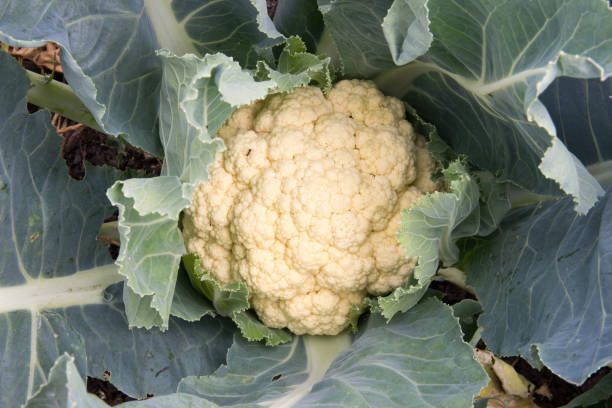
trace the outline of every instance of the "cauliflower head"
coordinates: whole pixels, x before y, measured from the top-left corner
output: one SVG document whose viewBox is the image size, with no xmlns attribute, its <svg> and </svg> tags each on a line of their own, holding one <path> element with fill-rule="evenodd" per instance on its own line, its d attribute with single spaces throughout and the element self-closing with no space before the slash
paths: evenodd
<svg viewBox="0 0 612 408">
<path fill-rule="evenodd" d="M 404 118 L 404 105 L 397 98 L 384 96 L 370 81 L 349 80 L 338 82 L 326 97 L 317 87 L 298 88 L 290 94 L 275 94 L 235 111 L 218 133 L 227 147 L 209 168 L 210 181 L 199 184 L 194 191 L 190 208 L 184 212 L 183 235 L 187 251 L 199 255 L 202 267 L 223 285 L 238 281 L 245 282 L 249 290 L 250 302 L 262 322 L 270 327 L 287 328 L 297 334 L 337 334 L 348 326 L 351 307 L 363 300 L 365 296 L 385 294 L 397 287 L 411 274 L 416 261 L 405 257 L 396 237 L 401 209 L 410 207 L 420 195 L 437 189 L 429 177 L 436 164 L 425 148 L 425 141 Z"/>
</svg>

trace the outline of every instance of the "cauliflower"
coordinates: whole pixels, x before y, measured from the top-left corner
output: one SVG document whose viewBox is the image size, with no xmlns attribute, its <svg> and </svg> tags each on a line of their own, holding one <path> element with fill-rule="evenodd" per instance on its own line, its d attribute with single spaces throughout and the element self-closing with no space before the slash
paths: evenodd
<svg viewBox="0 0 612 408">
<path fill-rule="evenodd" d="M 184 212 L 183 234 L 187 250 L 200 256 L 202 266 L 222 285 L 237 281 L 245 282 L 249 289 L 250 303 L 263 323 L 274 328 L 286 327 L 296 334 L 337 334 L 349 325 L 349 311 L 367 295 L 382 295 L 399 286 L 412 272 L 416 260 L 404 257 L 396 237 L 401 209 L 410 207 L 422 194 L 437 189 L 429 177 L 436 164 L 425 148 L 425 141 L 404 118 L 404 106 L 398 99 L 385 96 L 369 81 L 352 80 L 338 82 L 326 98 L 319 88 L 301 87 L 289 94 L 276 94 L 235 111 L 217 135 L 225 142 L 226 150 L 217 154 L 215 163 L 209 167 L 210 180 L 195 188 L 191 207 Z"/>
</svg>

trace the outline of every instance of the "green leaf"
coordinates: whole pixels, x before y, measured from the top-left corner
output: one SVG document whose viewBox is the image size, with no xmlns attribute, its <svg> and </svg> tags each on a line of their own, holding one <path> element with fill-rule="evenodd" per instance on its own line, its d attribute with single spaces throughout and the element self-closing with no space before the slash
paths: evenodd
<svg viewBox="0 0 612 408">
<path fill-rule="evenodd" d="M 146 11 L 152 23 L 160 45 L 178 55 L 184 55 L 190 53 L 202 56 L 221 52 L 236 59 L 244 67 L 254 67 L 259 58 L 270 55 L 272 47 L 283 42 L 284 38 L 276 29 L 267 14 L 265 1 L 256 0 L 226 0 L 218 1 L 212 0 L 196 1 L 144 0 Z M 223 23 L 219 24 L 220 15 Z"/>
<path fill-rule="evenodd" d="M 399 65 L 407 64 L 426 52 L 433 40 L 428 28 L 429 22 L 427 0 L 376 0 L 365 3 L 358 0 L 318 0 L 319 8 L 323 14 L 325 23 L 325 31 L 317 52 L 332 55 L 338 54 L 343 73 L 349 77 L 372 78 Z M 327 33 L 330 39 L 325 38 Z"/>
<path fill-rule="evenodd" d="M 500 223 L 511 207 L 509 183 L 499 182 L 491 173 L 480 171 L 474 173 L 474 177 L 476 177 L 480 192 L 480 198 L 479 202 L 480 212 L 480 224 L 477 236 L 487 236 L 496 230 Z"/>
<path fill-rule="evenodd" d="M 471 162 L 504 180 L 508 180 L 524 188 L 541 194 L 559 196 L 572 195 L 577 213 L 585 214 L 603 193 L 601 187 L 556 136 L 557 131 L 545 107 L 537 97 L 558 76 L 605 79 L 612 69 L 612 14 L 606 4 L 599 0 L 572 2 L 549 0 L 528 1 L 510 0 L 499 2 L 472 0 L 458 4 L 440 0 L 432 0 L 428 2 L 431 31 L 435 39 L 430 49 L 418 62 L 386 73 L 376 80 L 385 91 L 402 97 L 415 108 L 424 119 L 436 125 L 440 136 L 458 153 L 468 155 Z"/>
<path fill-rule="evenodd" d="M 374 303 L 373 310 L 381 313 L 389 320 L 398 312 L 404 312 L 413 307 L 424 295 L 441 262 L 446 266 L 451 266 L 459 260 L 459 249 L 455 243 L 460 238 L 488 233 L 495 228 L 509 207 L 509 203 L 505 195 L 505 189 L 498 190 L 491 179 L 485 186 L 483 192 L 495 198 L 485 202 L 480 202 L 481 192 L 478 184 L 461 161 L 453 161 L 443 172 L 443 177 L 449 187 L 449 192 L 438 192 L 422 196 L 409 210 L 403 210 L 398 238 L 408 257 L 415 257 L 419 259 L 411 278 L 387 296 L 379 298 Z"/>
<path fill-rule="evenodd" d="M 474 335 L 478 327 L 476 315 L 483 311 L 482 306 L 477 301 L 470 299 L 464 299 L 452 306 L 454 316 L 458 318 L 464 337 L 463 337 L 465 341 L 469 341 Z"/>
<path fill-rule="evenodd" d="M 163 154 L 157 133 L 157 120 L 160 94 L 161 62 L 154 50 L 164 47 L 179 55 L 187 53 L 200 54 L 222 52 L 235 58 L 245 67 L 254 67 L 257 61 L 263 57 L 270 60 L 273 46 L 282 43 L 284 39 L 267 15 L 265 2 L 259 0 L 191 1 L 153 0 L 112 0 L 100 3 L 89 0 L 72 0 L 55 3 L 27 0 L 21 1 L 5 0 L 0 17 L 0 41 L 14 46 L 35 47 L 52 41 L 62 45 L 61 59 L 63 71 L 68 83 L 92 114 L 104 132 L 125 138 L 128 142 L 158 156 Z M 217 18 L 223 15 L 223 24 L 217 24 Z"/>
<path fill-rule="evenodd" d="M 103 378 L 106 370 L 111 373 L 111 381 L 118 389 L 135 398 L 144 398 L 149 394 L 162 395 L 174 392 L 180 379 L 188 375 L 204 375 L 214 372 L 225 360 L 225 356 L 236 331 L 230 319 L 205 317 L 196 321 L 189 322 L 181 319 L 170 318 L 167 331 L 163 332 L 157 329 L 128 329 L 128 320 L 122 302 L 122 285 L 118 284 L 103 291 L 104 302 L 65 309 L 61 312 L 65 319 L 84 338 L 87 355 L 87 375 L 97 378 Z"/>
<path fill-rule="evenodd" d="M 177 393 L 138 401 L 127 402 L 119 405 L 122 408 L 130 408 L 134 407 L 141 408 L 162 408 L 166 407 L 179 408 L 218 408 L 218 405 L 193 395 L 180 393 Z"/>
<path fill-rule="evenodd" d="M 59 354 L 66 351 L 77 356 L 77 365 L 85 367 L 83 340 L 60 315 L 45 309 L 69 306 L 86 301 L 94 303 L 102 300 L 101 291 L 108 285 L 120 281 L 106 247 L 97 242 L 95 238 L 103 219 L 113 211 L 105 201 L 102 189 L 120 173 L 109 169 L 88 168 L 85 180 L 80 182 L 69 178 L 65 163 L 60 156 L 61 139 L 51 125 L 49 112 L 40 111 L 33 115 L 27 115 L 25 97 L 30 83 L 22 68 L 7 53 L 0 53 L 0 87 L 4 91 L 0 107 L 0 274 L 0 372 L 0 406 L 24 402 L 45 379 L 45 375 Z"/>
<path fill-rule="evenodd" d="M 322 38 L 316 53 L 334 55 L 337 50 L 339 54 L 343 73 L 349 77 L 366 78 L 395 67 L 390 50 L 383 31 L 382 23 L 393 0 L 380 0 L 365 2 L 358 0 L 318 0 L 319 8 L 323 15 L 326 31 L 333 41 L 335 48 L 330 50 Z"/>
<path fill-rule="evenodd" d="M 216 312 L 223 316 L 231 317 L 240 312 L 249 309 L 248 290 L 245 283 L 241 282 L 237 282 L 222 286 L 212 277 L 208 271 L 202 270 L 199 258 L 193 254 L 187 254 L 183 259 L 183 263 L 193 286 L 203 294 L 213 305 Z"/>
<path fill-rule="evenodd" d="M 612 94 L 612 78 L 602 82 L 598 79 L 583 79 L 559 77 L 539 96 L 548 109 L 557 129 L 558 136 L 573 154 L 577 156 L 585 165 L 590 165 L 603 162 L 612 159 L 612 140 L 609 136 L 612 132 L 612 102 L 610 98 Z"/>
<path fill-rule="evenodd" d="M 121 190 L 125 197 L 133 199 L 134 203 L 133 208 L 141 215 L 156 213 L 173 219 L 177 219 L 182 209 L 189 205 L 192 191 L 176 177 L 163 176 L 145 179 L 140 179 L 136 178 L 123 181 Z"/>
<path fill-rule="evenodd" d="M 286 330 L 268 327 L 261 323 L 255 314 L 251 311 L 236 312 L 232 317 L 232 319 L 241 332 L 241 335 L 246 339 L 250 341 L 265 341 L 266 346 L 275 346 L 286 343 L 292 340 L 293 337 L 291 333 Z"/>
<path fill-rule="evenodd" d="M 112 204 L 119 207 L 119 230 L 122 244 L 116 262 L 120 274 L 126 277 L 126 284 L 129 288 L 123 296 L 127 296 L 125 304 L 130 326 L 150 328 L 156 326 L 167 329 L 180 260 L 185 251 L 182 236 L 178 226 L 178 213 L 176 218 L 161 215 L 157 212 L 139 213 L 134 207 L 136 200 L 127 196 L 122 189 L 127 186 L 129 188 L 140 183 L 147 184 L 150 179 L 131 179 L 126 182 L 117 182 L 106 192 Z M 142 192 L 146 197 L 150 194 L 142 188 Z M 176 208 L 168 211 L 177 213 Z M 130 189 L 133 195 L 137 189 Z M 151 313 L 150 309 L 154 309 L 155 313 Z"/>
<path fill-rule="evenodd" d="M 171 315 L 179 317 L 184 320 L 191 322 L 198 321 L 204 316 L 208 315 L 214 317 L 217 315 L 213 305 L 209 300 L 205 298 L 195 289 L 190 280 L 185 268 L 181 267 L 179 271 L 175 289 L 174 297 L 171 308 Z"/>
<path fill-rule="evenodd" d="M 266 346 L 275 346 L 292 340 L 292 335 L 285 330 L 269 328 L 261 323 L 253 313 L 249 311 L 249 294 L 246 284 L 242 282 L 237 282 L 224 286 L 220 285 L 207 271 L 201 269 L 199 258 L 194 254 L 187 254 L 183 259 L 183 263 L 193 286 L 211 302 L 214 309 L 220 315 L 230 317 L 236 324 L 245 339 L 252 341 L 266 340 Z"/>
<path fill-rule="evenodd" d="M 428 28 L 429 22 L 428 10 L 427 6 L 428 0 L 394 0 L 382 24 L 383 31 L 391 52 L 394 61 L 396 65 L 403 65 L 411 62 L 426 52 L 432 43 L 433 37 Z"/>
<path fill-rule="evenodd" d="M 431 406 L 447 408 L 470 406 L 473 398 L 488 382 L 488 378 L 479 364 L 474 361 L 472 348 L 461 340 L 461 332 L 450 308 L 434 298 L 429 298 L 388 324 L 381 318 L 375 315 L 369 320 L 364 329 L 356 338 L 351 348 L 343 352 L 334 362 L 320 383 L 315 385 L 311 393 L 300 402 L 303 407 L 314 407 L 327 402 L 335 402 L 336 406 L 357 407 L 381 406 L 390 407 L 416 407 Z"/>
<path fill-rule="evenodd" d="M 248 72 L 241 69 L 240 65 L 230 58 L 220 54 L 208 55 L 202 58 L 191 55 L 179 57 L 163 50 L 159 52 L 163 62 L 163 78 L 160 111 L 160 135 L 164 148 L 165 156 L 162 175 L 177 177 L 184 183 L 191 184 L 208 180 L 207 168 L 214 160 L 215 153 L 223 147 L 221 139 L 214 139 L 215 134 L 233 111 L 237 107 L 265 97 L 274 84 L 268 81 L 256 82 Z"/>
<path fill-rule="evenodd" d="M 245 404 L 252 406 L 266 405 L 271 406 L 275 403 L 286 402 L 289 407 L 310 391 L 313 384 L 321 378 L 337 354 L 350 345 L 350 338 L 346 335 L 337 336 L 295 336 L 292 342 L 271 348 L 258 343 L 249 342 L 241 337 L 236 337 L 233 345 L 228 352 L 227 365 L 221 366 L 214 374 L 204 377 L 188 377 L 182 380 L 178 388 L 178 392 L 196 395 L 220 406 L 234 406 Z"/>
<path fill-rule="evenodd" d="M 310 52 L 315 52 L 317 44 L 320 38 L 324 28 L 323 18 L 317 6 L 317 0 L 285 0 L 277 3 L 274 17 L 274 23 L 278 30 L 287 37 L 298 35 L 303 40 Z"/>
<path fill-rule="evenodd" d="M 575 398 L 567 404 L 561 408 L 579 408 L 583 407 L 592 408 L 608 408 L 612 402 L 612 374 L 609 373 L 601 379 L 589 390 Z"/>
<path fill-rule="evenodd" d="M 488 239 L 475 239 L 466 244 L 460 267 L 468 276 L 468 283 L 473 286 L 485 312 L 479 317 L 479 325 L 484 328 L 483 338 L 487 345 L 495 354 L 503 356 L 520 354 L 534 365 L 539 365 L 533 357 L 535 349 L 542 362 L 558 375 L 573 383 L 580 384 L 593 372 L 612 361 L 612 327 L 609 323 L 610 298 L 607 294 L 612 290 L 611 237 L 612 233 L 610 191 L 608 186 L 608 193 L 586 216 L 575 215 L 570 199 L 566 199 L 514 210 L 505 218 L 497 232 Z"/>
<path fill-rule="evenodd" d="M 73 358 L 66 354 L 62 354 L 55 362 L 49 373 L 48 380 L 40 388 L 34 396 L 26 403 L 24 408 L 61 407 L 103 408 L 108 406 L 104 402 L 95 395 L 87 393 L 84 381 L 77 367 Z"/>
<path fill-rule="evenodd" d="M 211 376 L 185 378 L 179 386 L 179 392 L 194 394 L 220 406 L 290 406 L 309 407 L 314 406 L 355 407 L 383 406 L 388 407 L 464 407 L 470 405 L 473 398 L 488 381 L 488 377 L 473 357 L 472 349 L 462 341 L 459 327 L 449 307 L 434 299 L 429 299 L 387 325 L 381 317 L 371 316 L 360 334 L 351 342 L 348 335 L 330 336 L 296 336 L 291 343 L 271 348 L 237 338 L 228 355 L 227 363 Z"/>
<path fill-rule="evenodd" d="M 435 126 L 430 123 L 423 120 L 412 106 L 405 104 L 406 112 L 406 120 L 411 123 L 416 133 L 424 136 L 428 140 L 427 145 L 427 149 L 432 155 L 442 166 L 447 167 L 452 161 L 457 159 L 457 155 L 452 150 L 440 137 Z"/>
<path fill-rule="evenodd" d="M 332 74 L 330 64 L 330 59 L 322 56 L 318 56 L 307 52 L 305 43 L 297 37 L 291 37 L 287 40 L 287 44 L 278 58 L 278 62 L 274 69 L 261 60 L 258 65 L 258 69 L 256 75 L 259 78 L 272 80 L 276 85 L 277 90 L 283 92 L 291 92 L 295 87 L 304 86 L 311 84 L 318 86 L 326 93 L 332 88 Z"/>
<path fill-rule="evenodd" d="M 159 98 L 159 84 L 161 77 L 161 64 L 155 53 L 158 44 L 154 33 L 151 29 L 142 1 L 132 0 L 110 0 L 103 3 L 77 0 L 50 3 L 36 0 L 5 0 L 0 15 L 0 41 L 15 46 L 36 47 L 52 41 L 62 45 L 60 56 L 64 76 L 71 87 L 106 133 L 122 136 L 130 143 L 154 154 L 161 155 L 162 151 L 156 132 L 157 102 Z"/>
</svg>

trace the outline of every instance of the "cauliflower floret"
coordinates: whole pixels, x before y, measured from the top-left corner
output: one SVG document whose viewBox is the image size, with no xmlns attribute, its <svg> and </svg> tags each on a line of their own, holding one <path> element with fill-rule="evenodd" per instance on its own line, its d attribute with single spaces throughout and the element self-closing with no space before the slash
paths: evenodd
<svg viewBox="0 0 612 408">
<path fill-rule="evenodd" d="M 425 139 L 415 134 L 411 125 L 404 119 L 404 106 L 398 99 L 384 96 L 371 81 L 339 81 L 326 98 L 317 87 L 298 88 L 291 94 L 276 94 L 236 111 L 217 134 L 225 141 L 226 150 L 218 154 L 215 163 L 209 167 L 210 181 L 196 186 L 191 207 L 184 213 L 183 232 L 187 250 L 199 255 L 203 266 L 222 284 L 238 281 L 245 282 L 249 290 L 251 304 L 263 323 L 271 327 L 285 327 L 297 334 L 337 334 L 348 326 L 350 308 L 369 294 L 378 295 L 388 293 L 408 278 L 414 267 L 416 260 L 406 258 L 396 238 L 401 210 L 409 207 L 422 193 L 434 191 L 438 186 L 428 178 L 436 164 L 425 148 Z"/>
</svg>

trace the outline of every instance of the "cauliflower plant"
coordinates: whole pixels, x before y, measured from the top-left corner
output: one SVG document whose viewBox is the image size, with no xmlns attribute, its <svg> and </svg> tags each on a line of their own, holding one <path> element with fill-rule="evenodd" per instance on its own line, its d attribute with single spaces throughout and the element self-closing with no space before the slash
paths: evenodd
<svg viewBox="0 0 612 408">
<path fill-rule="evenodd" d="M 337 334 L 348 325 L 351 306 L 362 301 L 366 295 L 382 295 L 399 286 L 412 272 L 416 260 L 405 258 L 396 237 L 401 209 L 409 207 L 423 193 L 435 191 L 436 187 L 429 177 L 436 164 L 425 148 L 425 141 L 404 118 L 404 105 L 397 98 L 384 96 L 370 81 L 350 80 L 337 83 L 326 97 L 317 87 L 301 87 L 289 94 L 273 94 L 263 100 L 236 110 L 217 135 L 225 142 L 226 150 L 217 154 L 215 163 L 209 167 L 210 182 L 198 184 L 193 195 L 192 206 L 184 213 L 183 234 L 187 250 L 200 256 L 202 265 L 221 285 L 243 280 L 249 289 L 250 303 L 264 324 L 277 328 L 285 327 L 297 334 Z"/>
</svg>

